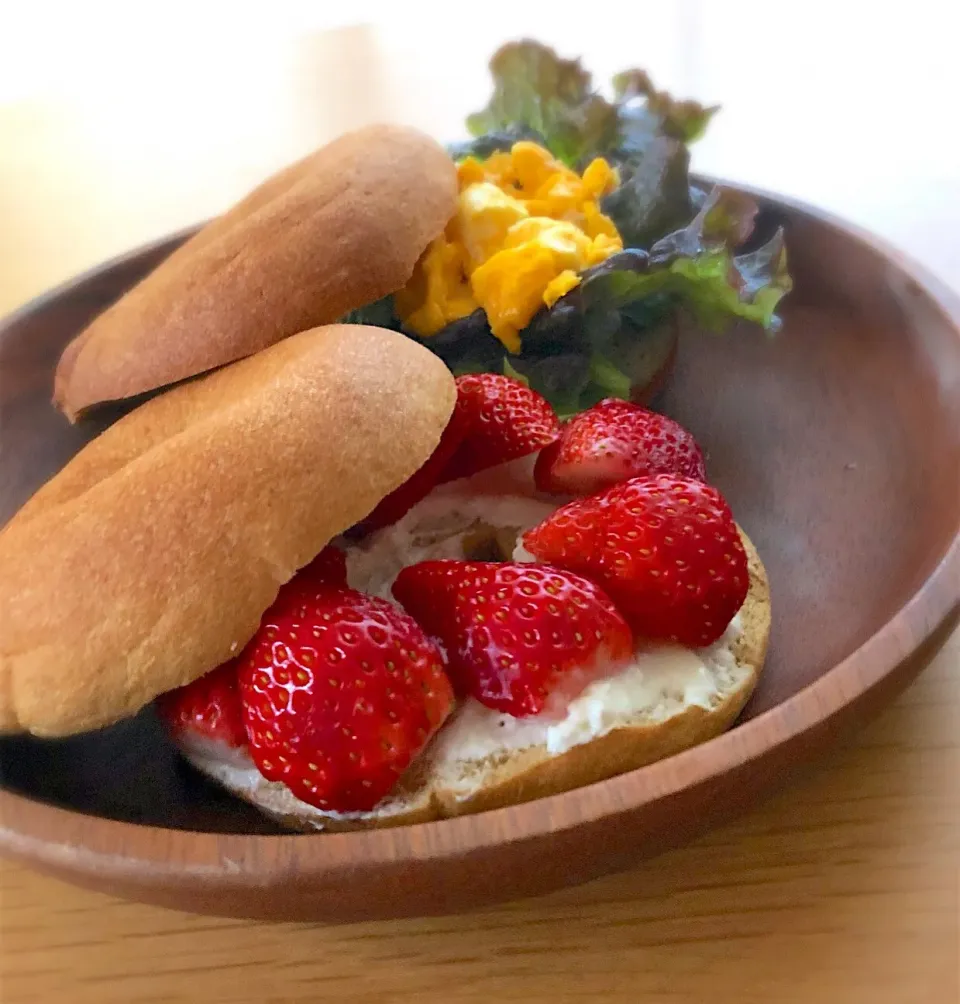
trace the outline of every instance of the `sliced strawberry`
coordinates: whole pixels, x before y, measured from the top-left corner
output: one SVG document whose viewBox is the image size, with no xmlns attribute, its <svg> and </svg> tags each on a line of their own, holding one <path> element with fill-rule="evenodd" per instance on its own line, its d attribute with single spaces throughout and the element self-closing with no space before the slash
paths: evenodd
<svg viewBox="0 0 960 1004">
<path fill-rule="evenodd" d="M 287 582 L 281 586 L 275 601 L 264 617 L 276 610 L 300 606 L 321 587 L 328 586 L 347 586 L 346 552 L 335 545 L 327 545 L 312 561 L 302 568 Z"/>
<path fill-rule="evenodd" d="M 347 585 L 346 551 L 332 544 L 324 547 L 314 559 L 300 570 L 293 579 L 302 581 L 308 580 L 312 583 L 320 583 L 328 585 Z"/>
<path fill-rule="evenodd" d="M 237 680 L 237 660 L 231 660 L 189 684 L 160 696 L 156 702 L 158 712 L 172 733 L 179 738 L 187 733 L 190 738 L 225 744 L 234 749 L 244 748 L 247 741 Z"/>
<path fill-rule="evenodd" d="M 172 732 L 178 734 L 189 733 L 190 738 L 224 743 L 233 748 L 243 748 L 248 743 L 237 679 L 238 659 L 232 659 L 190 684 L 160 696 L 156 701 L 158 711 Z M 325 584 L 346 585 L 346 556 L 344 551 L 329 544 L 312 561 L 281 587 L 271 611 L 280 608 L 295 609 Z"/>
<path fill-rule="evenodd" d="M 275 607 L 263 617 L 260 629 L 239 659 L 239 683 L 250 753 L 263 776 L 283 783 L 300 799 L 323 810 L 343 812 L 370 810 L 393 789 L 400 776 L 452 710 L 453 694 L 439 651 L 413 619 L 390 603 L 346 588 L 318 584 L 312 592 L 304 590 L 300 607 Z"/>
<path fill-rule="evenodd" d="M 631 630 L 605 593 L 596 584 L 569 572 L 534 564 L 435 560 L 403 568 L 393 586 L 394 596 L 446 649 L 449 671 L 460 693 L 472 696 L 487 706 L 519 717 L 533 715 L 575 697 L 590 681 L 629 657 L 633 649 Z"/>
<path fill-rule="evenodd" d="M 535 468 L 535 482 L 539 490 L 558 494 L 589 495 L 634 477 L 673 474 L 702 481 L 706 481 L 703 455 L 693 436 L 672 419 L 623 400 L 610 398 L 575 416 L 564 425 L 559 439 L 541 452 Z"/>
<path fill-rule="evenodd" d="M 458 396 L 456 411 L 465 431 L 465 437 L 444 471 L 441 482 L 469 476 L 480 471 L 536 452 L 556 440 L 560 433 L 560 423 L 551 405 L 538 393 L 518 381 L 499 374 L 482 373 L 465 375 L 457 378 Z"/>
<path fill-rule="evenodd" d="M 695 648 L 716 642 L 743 603 L 749 586 L 747 560 L 734 519 L 724 499 L 716 489 L 689 478 L 660 475 L 626 481 L 594 496 L 568 503 L 522 537 L 523 546 L 538 559 L 590 577 L 606 590 L 640 637 L 678 641 Z"/>
<path fill-rule="evenodd" d="M 384 497 L 374 510 L 362 521 L 358 529 L 362 532 L 369 532 L 396 523 L 415 505 L 428 495 L 439 482 L 445 469 L 464 439 L 466 432 L 465 416 L 456 407 L 441 437 L 440 442 L 426 462 L 405 482 L 391 493 Z"/>
</svg>

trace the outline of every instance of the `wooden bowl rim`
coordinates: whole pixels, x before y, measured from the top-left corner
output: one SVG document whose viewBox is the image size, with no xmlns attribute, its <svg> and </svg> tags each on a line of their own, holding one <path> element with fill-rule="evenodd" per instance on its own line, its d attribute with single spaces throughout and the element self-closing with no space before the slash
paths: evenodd
<svg viewBox="0 0 960 1004">
<path fill-rule="evenodd" d="M 960 608 L 960 523 L 942 557 L 911 598 L 861 646 L 798 693 L 729 732 L 658 763 L 589 786 L 528 803 L 468 816 L 390 829 L 346 833 L 258 835 L 173 830 L 82 814 L 0 789 L 0 851 L 50 868 L 140 882 L 159 881 L 181 885 L 213 884 L 219 887 L 264 887 L 291 874 L 281 850 L 297 840 L 296 875 L 315 878 L 355 867 L 461 858 L 499 843 L 498 833 L 507 833 L 518 843 L 577 828 L 606 817 L 622 815 L 724 774 L 825 722 L 882 681 L 923 646 Z M 954 331 L 960 348 L 960 297 L 918 263 L 868 231 L 801 201 L 736 183 L 745 192 L 840 233 L 884 259 L 909 278 Z M 191 226 L 111 259 L 35 298 L 0 323 L 0 338 L 20 320 L 88 280 L 192 234 L 198 227 Z M 163 859 L 155 859 L 148 852 L 152 846 L 166 848 Z M 84 841 L 71 844 L 70 835 L 82 835 Z M 767 728 L 771 718 L 779 719 L 775 728 Z"/>
</svg>

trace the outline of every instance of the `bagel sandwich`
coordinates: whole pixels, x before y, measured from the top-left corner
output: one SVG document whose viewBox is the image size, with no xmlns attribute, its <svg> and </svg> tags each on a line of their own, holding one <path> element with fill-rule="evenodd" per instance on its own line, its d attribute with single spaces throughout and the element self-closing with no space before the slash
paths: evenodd
<svg viewBox="0 0 960 1004">
<path fill-rule="evenodd" d="M 562 425 L 546 400 L 521 382 L 494 373 L 454 377 L 435 354 L 405 336 L 382 328 L 337 324 L 306 331 L 149 400 L 106 429 L 31 498 L 0 533 L 0 730 L 54 738 L 102 728 L 155 704 L 174 744 L 193 767 L 287 826 L 304 830 L 400 825 L 514 804 L 613 777 L 705 741 L 730 727 L 753 691 L 763 665 L 770 628 L 769 588 L 761 559 L 704 471 L 702 454 L 690 435 L 666 418 L 624 401 L 607 400 Z M 669 595 L 657 585 L 674 567 L 680 569 Z M 612 436 L 622 441 L 621 466 L 611 465 Z"/>
<path fill-rule="evenodd" d="M 186 762 L 289 828 L 311 831 L 401 825 L 499 808 L 604 780 L 709 740 L 734 724 L 764 668 L 770 629 L 770 591 L 761 557 L 718 489 L 691 432 L 639 403 L 664 376 L 681 315 L 706 328 L 741 319 L 776 328 L 775 306 L 790 286 L 781 230 L 767 231 L 755 202 L 728 188 L 701 189 L 688 177 L 688 148 L 715 111 L 659 93 L 639 70 L 617 76 L 613 102 L 599 97 L 582 67 L 531 41 L 506 45 L 493 59 L 494 97 L 468 124 L 474 139 L 446 149 L 416 130 L 382 124 L 351 132 L 274 176 L 190 239 L 69 343 L 56 369 L 53 400 L 71 422 L 102 403 L 127 400 L 133 406 L 35 494 L 0 532 L 0 732 L 55 738 L 104 728 L 153 706 Z M 515 98 L 538 92 L 540 114 Z"/>
</svg>

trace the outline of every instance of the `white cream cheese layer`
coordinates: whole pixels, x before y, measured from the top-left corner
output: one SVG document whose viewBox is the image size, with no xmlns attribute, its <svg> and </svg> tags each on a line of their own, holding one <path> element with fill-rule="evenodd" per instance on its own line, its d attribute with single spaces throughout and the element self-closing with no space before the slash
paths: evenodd
<svg viewBox="0 0 960 1004">
<path fill-rule="evenodd" d="M 442 486 L 416 505 L 397 523 L 374 534 L 369 540 L 348 547 L 347 556 L 348 583 L 351 587 L 392 601 L 391 586 L 402 568 L 425 560 L 466 559 L 465 544 L 476 528 L 482 526 L 515 531 L 517 536 L 539 523 L 558 507 L 559 502 L 531 495 L 532 475 L 526 467 L 508 464 L 489 472 Z"/>
<path fill-rule="evenodd" d="M 711 646 L 697 651 L 673 644 L 646 644 L 639 646 L 632 660 L 611 674 L 594 681 L 556 717 L 546 712 L 530 718 L 518 718 L 489 709 L 475 700 L 466 700 L 436 739 L 436 755 L 442 759 L 479 760 L 503 750 L 545 745 L 554 755 L 598 737 L 642 713 L 655 722 L 694 704 L 708 710 L 717 703 L 738 672 L 733 647 L 741 632 L 739 618 L 735 617 L 722 637 Z M 562 502 L 532 494 L 532 472 L 521 462 L 441 487 L 413 508 L 402 520 L 348 551 L 348 575 L 350 586 L 390 600 L 392 583 L 403 567 L 420 561 L 447 558 L 464 559 L 464 541 L 478 524 L 518 531 L 518 536 L 553 512 Z M 519 562 L 537 560 L 518 543 L 512 557 Z"/>
<path fill-rule="evenodd" d="M 638 648 L 632 660 L 613 674 L 593 681 L 558 716 L 547 713 L 521 719 L 490 709 L 472 699 L 466 701 L 438 735 L 436 749 L 438 760 L 481 760 L 504 750 L 544 746 L 555 755 L 604 735 L 617 726 L 636 721 L 639 715 L 651 722 L 663 720 L 691 705 L 711 709 L 730 688 L 731 681 L 741 672 L 732 649 L 741 631 L 739 617 L 735 617 L 722 638 L 706 649 L 692 650 L 676 645 L 661 644 Z"/>
</svg>

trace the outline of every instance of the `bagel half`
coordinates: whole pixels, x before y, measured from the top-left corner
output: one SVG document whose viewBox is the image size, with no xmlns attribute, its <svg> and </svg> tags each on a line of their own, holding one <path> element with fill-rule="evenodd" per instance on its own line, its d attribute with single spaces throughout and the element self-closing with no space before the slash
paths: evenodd
<svg viewBox="0 0 960 1004">
<path fill-rule="evenodd" d="M 350 132 L 270 178 L 225 214 L 208 224 L 70 342 L 62 354 L 55 376 L 54 401 L 72 422 L 91 406 L 143 394 L 248 356 L 297 332 L 336 321 L 348 312 L 398 290 L 407 282 L 422 251 L 439 235 L 456 209 L 457 181 L 453 161 L 437 142 L 414 129 L 379 124 Z"/>
<path fill-rule="evenodd" d="M 235 655 L 252 636 L 281 586 L 334 537 L 366 516 L 378 502 L 417 470 L 436 447 L 456 402 L 456 383 L 444 364 L 425 348 L 397 333 L 358 325 L 333 325 L 299 333 L 249 358 L 159 395 L 110 426 L 32 497 L 0 532 L 0 732 L 25 730 L 41 736 L 63 736 L 103 726 L 133 714 L 158 695 L 192 681 Z"/>
<path fill-rule="evenodd" d="M 771 620 L 769 585 L 765 569 L 751 541 L 740 531 L 748 557 L 750 581 L 747 598 L 723 640 L 698 654 L 710 683 L 697 679 L 701 690 L 676 692 L 676 681 L 667 674 L 654 675 L 635 701 L 604 707 L 604 683 L 595 684 L 596 712 L 604 724 L 561 750 L 552 750 L 539 738 L 524 744 L 523 735 L 537 736 L 537 728 L 506 741 L 507 730 L 498 723 L 507 717 L 483 709 L 475 702 L 466 702 L 443 727 L 390 796 L 369 813 L 330 814 L 300 801 L 282 784 L 265 779 L 251 763 L 231 761 L 200 745 L 181 745 L 181 753 L 198 770 L 287 827 L 301 831 L 340 830 L 397 826 L 480 812 L 557 794 L 639 768 L 715 737 L 731 727 L 753 691 L 766 656 Z"/>
</svg>

